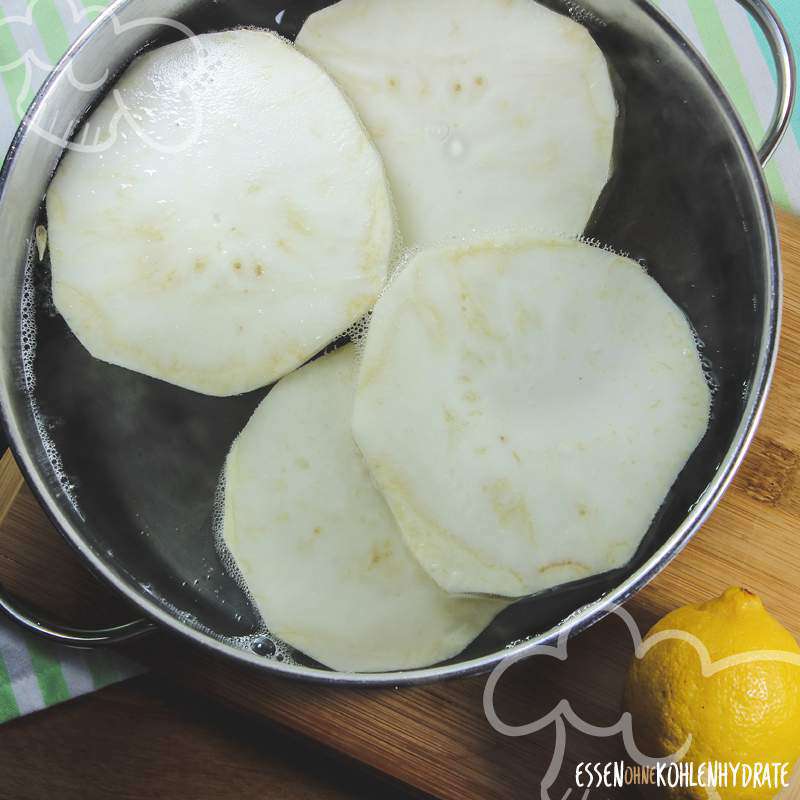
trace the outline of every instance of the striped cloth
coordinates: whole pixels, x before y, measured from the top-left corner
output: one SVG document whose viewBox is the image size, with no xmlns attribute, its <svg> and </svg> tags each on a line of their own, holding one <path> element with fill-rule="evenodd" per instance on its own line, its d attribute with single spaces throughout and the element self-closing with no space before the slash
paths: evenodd
<svg viewBox="0 0 800 800">
<path fill-rule="evenodd" d="M 142 668 L 113 651 L 83 651 L 52 645 L 22 632 L 6 621 L 0 621 L 0 723 L 73 698 L 143 672 Z"/>
<path fill-rule="evenodd" d="M 773 113 L 776 95 L 773 63 L 765 40 L 756 24 L 735 0 L 650 0 L 674 21 L 714 68 L 737 108 L 754 142 L 760 143 Z M 766 171 L 773 197 L 777 205 L 800 212 L 800 105 L 795 110 L 790 131 Z M 792 39 L 796 53 L 800 54 L 800 0 L 772 0 L 772 5 L 780 15 Z"/>
<path fill-rule="evenodd" d="M 776 95 L 773 65 L 766 44 L 756 25 L 734 0 L 653 0 L 683 31 L 714 68 L 731 95 L 754 142 L 760 142 L 771 117 Z M 87 0 L 0 0 L 0 154 L 5 152 L 18 122 L 47 72 L 83 28 L 107 5 Z M 87 653 L 55 648 L 24 636 L 0 619 L 0 722 L 84 693 L 138 672 L 139 668 L 111 652 Z M 776 204 L 800 212 L 800 109 L 796 112 L 791 131 L 766 171 Z M 800 0 L 771 0 L 785 22 L 800 54 Z"/>
</svg>

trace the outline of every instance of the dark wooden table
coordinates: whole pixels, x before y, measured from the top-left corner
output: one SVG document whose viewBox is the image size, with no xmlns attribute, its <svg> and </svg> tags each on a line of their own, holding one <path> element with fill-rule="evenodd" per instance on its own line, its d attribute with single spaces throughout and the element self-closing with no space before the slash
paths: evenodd
<svg viewBox="0 0 800 800">
<path fill-rule="evenodd" d="M 153 676 L 143 676 L 0 726 L 0 800 L 106 800 L 244 800 L 248 798 L 271 800 L 401 800 L 423 797 L 301 739 L 244 715 L 225 710 L 198 695 L 183 692 Z"/>
</svg>

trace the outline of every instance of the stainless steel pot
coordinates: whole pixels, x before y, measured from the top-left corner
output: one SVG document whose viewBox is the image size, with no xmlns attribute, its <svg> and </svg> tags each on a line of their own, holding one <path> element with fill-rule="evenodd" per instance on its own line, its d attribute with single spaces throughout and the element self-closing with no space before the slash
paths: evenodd
<svg viewBox="0 0 800 800">
<path fill-rule="evenodd" d="M 677 29 L 644 0 L 544 0 L 553 9 L 579 15 L 609 60 L 621 110 L 613 178 L 595 211 L 586 233 L 646 261 L 652 275 L 687 313 L 700 336 L 716 388 L 710 429 L 665 502 L 632 564 L 623 570 L 559 588 L 513 605 L 461 656 L 433 668 L 376 675 L 334 673 L 299 656 L 296 664 L 275 660 L 245 597 L 219 564 L 210 533 L 211 501 L 228 446 L 265 392 L 224 400 L 202 397 L 91 359 L 51 307 L 47 266 L 25 273 L 35 225 L 44 221 L 42 201 L 66 137 L 138 50 L 179 36 L 177 29 L 154 19 L 168 17 L 199 33 L 244 24 L 273 28 L 292 38 L 309 12 L 330 3 L 311 0 L 118 0 L 77 41 L 43 86 L 17 133 L 0 178 L 0 241 L 2 245 L 0 316 L 0 404 L 10 444 L 29 482 L 49 516 L 97 575 L 108 581 L 147 616 L 110 630 L 84 631 L 49 623 L 0 590 L 0 606 L 21 625 L 55 640 L 79 646 L 118 642 L 163 626 L 221 655 L 276 673 L 330 683 L 405 684 L 485 671 L 504 657 L 525 654 L 563 632 L 581 632 L 642 587 L 679 552 L 713 509 L 742 459 L 762 411 L 776 356 L 781 300 L 781 279 L 776 228 L 762 170 L 787 128 L 794 98 L 795 68 L 785 31 L 764 0 L 739 0 L 764 30 L 776 59 L 780 86 L 776 113 L 757 156 L 722 86 Z M 108 75 L 94 91 L 77 91 L 69 77 L 70 69 L 86 84 L 108 69 Z M 35 321 L 37 341 L 32 366 L 22 328 Z"/>
</svg>

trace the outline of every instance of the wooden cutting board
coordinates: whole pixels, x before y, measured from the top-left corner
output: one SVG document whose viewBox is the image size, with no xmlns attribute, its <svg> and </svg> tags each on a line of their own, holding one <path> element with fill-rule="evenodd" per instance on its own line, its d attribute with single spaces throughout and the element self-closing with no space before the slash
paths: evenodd
<svg viewBox="0 0 800 800">
<path fill-rule="evenodd" d="M 552 725 L 533 735 L 511 739 L 496 733 L 487 722 L 482 707 L 484 677 L 404 690 L 332 689 L 269 678 L 215 659 L 164 633 L 155 638 L 136 647 L 135 654 L 165 677 L 215 699 L 305 735 L 430 794 L 448 800 L 486 800 L 537 797 L 554 751 L 555 731 Z M 718 594 L 731 584 L 741 584 L 759 593 L 773 613 L 800 637 L 800 313 L 800 219 L 780 215 L 785 275 L 785 311 L 780 360 L 764 419 L 746 461 L 716 512 L 686 550 L 627 606 L 643 630 L 674 607 Z M 124 620 L 131 612 L 86 573 L 46 519 L 19 475 L 9 453 L 0 461 L 0 581 L 75 625 Z M 543 655 L 516 666 L 501 679 L 496 698 L 499 714 L 509 723 L 520 724 L 542 717 L 564 698 L 582 718 L 597 725 L 609 725 L 618 719 L 621 688 L 633 645 L 621 621 L 611 617 L 571 642 L 566 663 Z M 574 784 L 576 762 L 619 759 L 623 752 L 619 737 L 591 738 L 568 728 L 566 757 L 550 795 L 559 798 Z M 592 792 L 597 797 L 629 796 L 623 791 Z"/>
</svg>

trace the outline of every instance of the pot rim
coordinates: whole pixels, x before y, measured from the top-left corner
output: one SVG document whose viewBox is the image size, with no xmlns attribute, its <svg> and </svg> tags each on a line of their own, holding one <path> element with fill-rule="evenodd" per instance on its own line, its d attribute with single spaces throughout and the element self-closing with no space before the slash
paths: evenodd
<svg viewBox="0 0 800 800">
<path fill-rule="evenodd" d="M 782 279 L 778 233 L 774 212 L 759 159 L 730 98 L 709 65 L 672 22 L 647 0 L 629 0 L 657 23 L 670 39 L 685 51 L 713 93 L 730 126 L 731 134 L 744 157 L 745 172 L 755 189 L 760 228 L 770 250 L 765 268 L 767 304 L 764 309 L 762 340 L 751 391 L 733 441 L 708 486 L 673 534 L 639 569 L 598 600 L 580 608 L 551 629 L 507 648 L 476 658 L 441 666 L 381 673 L 336 672 L 266 659 L 251 651 L 239 649 L 177 618 L 140 588 L 135 588 L 85 543 L 78 528 L 66 516 L 40 474 L 15 419 L 8 414 L 8 386 L 0 386 L 0 412 L 15 459 L 46 515 L 93 571 L 151 619 L 192 642 L 235 661 L 275 675 L 329 685 L 373 687 L 411 685 L 484 673 L 509 659 L 516 661 L 533 655 L 542 647 L 582 632 L 621 605 L 662 571 L 684 548 L 713 511 L 741 463 L 754 436 L 766 402 L 775 367 L 782 310 Z M 16 132 L 0 175 L 0 208 L 11 199 L 6 194 L 7 181 L 15 168 L 17 150 L 29 133 L 30 121 L 45 101 L 53 83 L 101 28 L 114 22 L 112 18 L 137 0 L 114 0 L 75 41 L 44 82 Z"/>
</svg>

